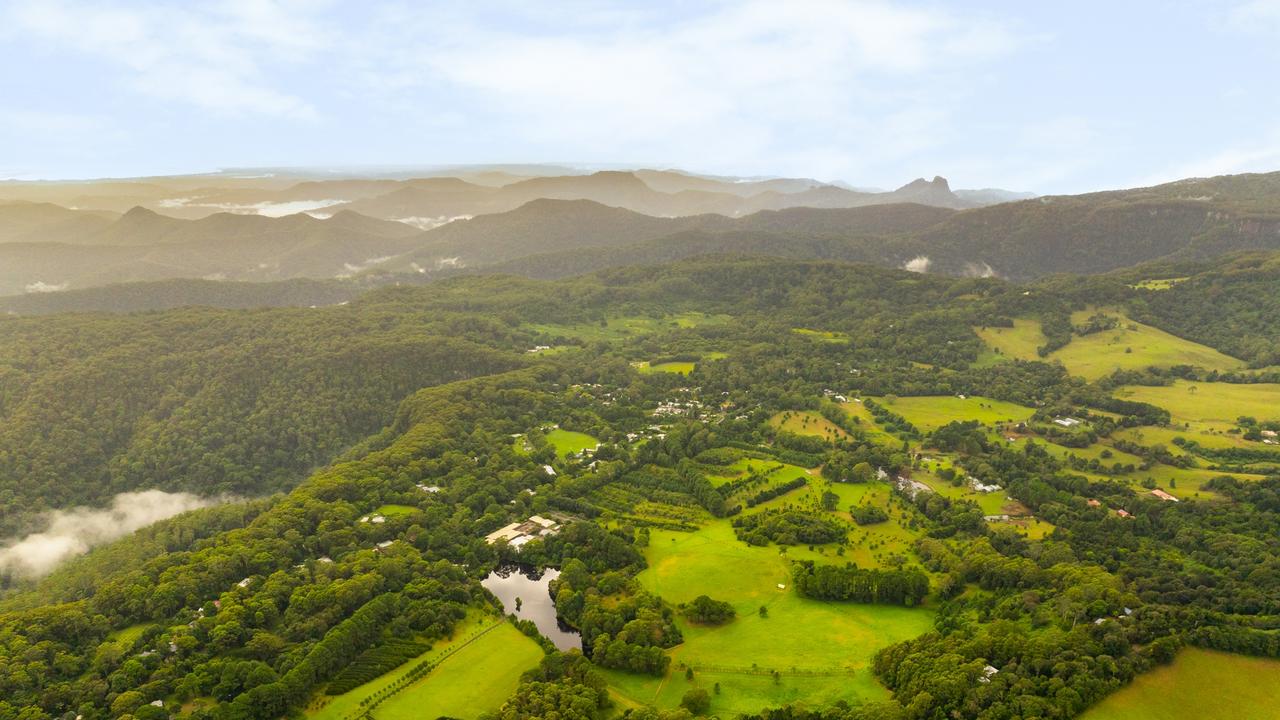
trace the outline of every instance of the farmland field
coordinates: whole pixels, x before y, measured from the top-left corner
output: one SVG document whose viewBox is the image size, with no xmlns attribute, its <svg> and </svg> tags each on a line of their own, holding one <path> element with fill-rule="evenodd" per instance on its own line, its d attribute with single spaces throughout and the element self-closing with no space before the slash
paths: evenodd
<svg viewBox="0 0 1280 720">
<path fill-rule="evenodd" d="M 1252 416 L 1261 421 L 1280 418 L 1280 384 L 1255 384 L 1195 383 L 1179 380 L 1170 386 L 1126 386 L 1117 390 L 1116 395 L 1125 399 L 1151 403 L 1168 410 L 1176 423 L 1202 423 L 1234 425 L 1239 416 Z"/>
<path fill-rule="evenodd" d="M 379 706 L 373 713 L 374 720 L 407 720 L 415 718 L 450 717 L 469 720 L 498 707 L 513 693 L 523 672 L 536 666 L 544 654 L 539 646 L 508 623 L 504 622 L 446 659 L 423 678 Z"/>
<path fill-rule="evenodd" d="M 975 328 L 975 333 L 991 348 L 1006 358 L 1030 360 L 1038 359 L 1037 348 L 1045 344 L 1046 340 L 1041 329 L 1041 324 L 1039 320 L 1019 318 L 1014 320 L 1014 326 L 1010 328 L 997 327 Z"/>
<path fill-rule="evenodd" d="M 1196 365 L 1207 369 L 1228 370 L 1244 369 L 1246 363 L 1216 350 L 1134 321 L 1118 313 L 1111 312 L 1120 321 L 1117 328 L 1072 338 L 1069 344 L 1051 353 L 1045 360 L 1059 360 L 1070 373 L 1091 380 L 1105 376 L 1118 369 L 1135 369 L 1147 367 L 1167 367 L 1180 364 Z M 1036 349 L 1046 342 L 1038 320 L 1016 319 L 1013 328 L 978 328 L 974 331 L 993 349 L 1008 357 L 1031 360 L 1039 359 Z M 1085 310 L 1072 314 L 1072 324 L 1084 324 L 1095 311 Z"/>
<path fill-rule="evenodd" d="M 1031 417 L 1035 411 L 1031 408 L 979 396 L 971 396 L 964 399 L 953 396 L 922 396 L 918 397 L 899 397 L 892 400 L 876 398 L 883 406 L 904 417 L 922 431 L 931 431 L 954 421 L 975 420 L 985 425 L 1008 421 L 1021 422 Z"/>
<path fill-rule="evenodd" d="M 775 415 L 768 421 L 772 426 L 794 434 L 815 436 L 830 440 L 848 437 L 848 433 L 818 413 L 810 411 L 786 411 Z"/>
<path fill-rule="evenodd" d="M 815 706 L 835 701 L 878 700 L 888 696 L 869 671 L 869 660 L 875 649 L 921 634 L 931 627 L 932 613 L 926 609 L 824 602 L 802 598 L 792 591 L 788 557 L 833 562 L 844 559 L 793 546 L 783 555 L 776 546 L 753 547 L 736 540 L 727 521 L 718 521 L 695 533 L 654 531 L 647 555 L 650 567 L 637 577 L 641 585 L 674 603 L 686 602 L 703 593 L 733 604 L 738 617 L 724 626 L 712 628 L 680 624 L 686 641 L 670 651 L 673 668 L 664 679 L 616 672 L 606 673 L 615 691 L 628 701 L 674 707 L 689 688 L 721 685 L 721 694 L 712 696 L 712 712 L 727 715 L 800 700 Z M 831 673 L 827 678 L 791 673 L 792 668 Z M 691 683 L 682 674 L 684 665 L 693 666 L 696 676 Z M 773 669 L 782 673 L 778 683 L 767 673 Z M 760 606 L 768 607 L 767 618 L 759 614 Z"/>
<path fill-rule="evenodd" d="M 1105 376 L 1118 369 L 1136 369 L 1146 367 L 1168 367 L 1181 364 L 1193 365 L 1212 370 L 1232 370 L 1245 368 L 1245 363 L 1206 346 L 1174 336 L 1161 330 L 1119 316 L 1120 325 L 1115 329 L 1073 338 L 1067 346 L 1050 354 L 1049 359 L 1060 360 L 1070 373 L 1091 380 Z M 1093 311 L 1081 311 L 1073 314 L 1072 322 L 1079 325 L 1086 322 Z"/>
<path fill-rule="evenodd" d="M 1188 648 L 1179 653 L 1173 664 L 1157 668 L 1136 678 L 1130 685 L 1117 691 L 1081 716 L 1082 720 L 1275 720 L 1278 710 L 1276 698 L 1280 696 L 1280 661 L 1229 654 L 1193 648 Z"/>
<path fill-rule="evenodd" d="M 800 335 L 823 342 L 827 342 L 839 344 L 845 344 L 849 342 L 849 338 L 847 334 L 833 331 L 827 331 L 805 328 L 794 328 L 793 332 Z"/>
<path fill-rule="evenodd" d="M 666 372 L 687 375 L 694 370 L 696 363 L 689 361 L 674 361 L 655 364 L 644 362 L 637 365 L 637 369 L 643 373 Z"/>
</svg>

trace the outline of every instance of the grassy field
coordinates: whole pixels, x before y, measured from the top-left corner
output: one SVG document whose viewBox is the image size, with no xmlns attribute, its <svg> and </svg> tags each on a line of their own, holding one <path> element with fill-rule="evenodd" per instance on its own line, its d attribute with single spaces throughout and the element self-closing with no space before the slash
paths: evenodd
<svg viewBox="0 0 1280 720">
<path fill-rule="evenodd" d="M 827 342 L 839 344 L 847 344 L 849 340 L 848 334 L 832 331 L 827 331 L 805 328 L 793 328 L 793 332 L 800 335 L 823 342 Z"/>
<path fill-rule="evenodd" d="M 588 449 L 593 449 L 599 445 L 599 441 L 595 438 L 584 433 L 569 431 L 557 428 L 545 434 L 547 441 L 555 448 L 557 455 L 563 457 L 573 455 Z"/>
<path fill-rule="evenodd" d="M 686 602 L 703 593 L 732 603 L 739 617 L 718 629 L 682 624 L 686 642 L 672 650 L 673 668 L 666 678 L 657 678 L 613 672 L 608 675 L 616 692 L 626 701 L 675 707 L 686 690 L 697 685 L 711 690 L 718 681 L 722 694 L 713 696 L 712 712 L 726 716 L 801 700 L 812 706 L 838 701 L 877 700 L 888 696 L 868 671 L 870 657 L 877 648 L 921 634 L 932 626 L 930 610 L 813 601 L 799 597 L 790 587 L 790 558 L 835 562 L 835 555 L 793 546 L 784 556 L 777 547 L 753 547 L 737 541 L 727 521 L 718 521 L 695 533 L 653 531 L 647 555 L 650 567 L 637 577 L 641 585 L 675 603 Z M 824 678 L 794 673 L 792 669 L 832 673 Z M 696 669 L 693 682 L 684 679 L 684 666 Z M 778 683 L 767 673 L 773 669 L 782 673 Z M 768 607 L 767 617 L 760 617 L 759 607 Z"/>
<path fill-rule="evenodd" d="M 378 514 L 390 517 L 405 516 L 419 511 L 419 509 L 411 506 L 394 504 L 386 504 L 375 510 L 373 514 Z"/>
<path fill-rule="evenodd" d="M 1252 416 L 1261 421 L 1265 420 L 1280 419 L 1280 384 L 1261 384 L 1195 383 L 1179 380 L 1172 385 L 1160 387 L 1126 386 L 1117 390 L 1117 397 L 1154 404 L 1168 410 L 1172 415 L 1174 423 L 1204 423 L 1210 425 L 1234 425 L 1238 417 L 1243 415 Z"/>
<path fill-rule="evenodd" d="M 981 339 L 994 351 L 1005 358 L 1031 360 L 1039 359 L 1036 349 L 1046 343 L 1039 320 L 1029 319 L 1015 319 L 1013 328 L 991 327 L 974 329 Z M 991 358 L 986 358 L 988 365 Z"/>
<path fill-rule="evenodd" d="M 1167 367 L 1180 364 L 1194 365 L 1212 370 L 1232 370 L 1244 368 L 1246 364 L 1206 346 L 1183 339 L 1152 327 L 1138 323 L 1119 315 L 1120 325 L 1116 329 L 1074 338 L 1067 346 L 1052 353 L 1048 358 L 1060 360 L 1070 373 L 1091 380 L 1102 377 L 1118 369 L 1136 369 L 1146 367 Z M 1073 314 L 1072 322 L 1078 324 L 1086 323 L 1093 311 L 1081 311 Z"/>
<path fill-rule="evenodd" d="M 818 413 L 810 411 L 787 411 L 776 414 L 769 421 L 770 425 L 790 433 L 815 436 L 831 441 L 840 438 L 848 438 L 848 433 Z"/>
<path fill-rule="evenodd" d="M 1128 686 L 1114 693 L 1081 716 L 1082 720 L 1273 720 L 1280 716 L 1280 661 L 1241 656 L 1191 648 L 1182 651 L 1172 665 L 1160 667 L 1138 677 Z"/>
<path fill-rule="evenodd" d="M 636 366 L 639 371 L 643 373 L 652 373 L 659 372 L 674 373 L 684 375 L 689 375 L 694 369 L 697 363 L 689 361 L 676 361 L 674 362 L 666 362 L 655 364 L 651 364 L 647 362 L 638 363 Z"/>
<path fill-rule="evenodd" d="M 1245 363 L 1206 346 L 1183 339 L 1149 326 L 1138 323 L 1116 312 L 1109 312 L 1121 321 L 1116 329 L 1073 338 L 1068 345 L 1050 354 L 1046 360 L 1059 360 L 1071 374 L 1091 380 L 1102 377 L 1118 369 L 1135 369 L 1147 367 L 1167 367 L 1180 364 L 1196 365 L 1207 369 L 1228 370 L 1244 369 Z M 1007 357 L 1031 360 L 1039 359 L 1035 349 L 1046 342 L 1038 320 L 1017 319 L 1013 328 L 975 328 L 975 332 L 994 350 Z M 1085 310 L 1072 314 L 1072 324 L 1084 324 L 1095 310 Z"/>
<path fill-rule="evenodd" d="M 867 435 L 868 439 L 883 444 L 899 445 L 901 441 L 890 434 L 878 425 L 871 414 L 862 403 L 855 400 L 840 404 L 843 409 L 860 422 L 859 426 Z"/>
<path fill-rule="evenodd" d="M 882 405 L 905 418 L 922 431 L 931 431 L 954 421 L 976 420 L 985 425 L 1008 421 L 1020 422 L 1032 417 L 1034 409 L 1015 404 L 973 395 L 963 400 L 954 396 L 921 396 L 917 397 L 898 397 L 891 401 L 883 398 L 875 399 Z"/>
<path fill-rule="evenodd" d="M 608 318 L 604 323 L 550 324 L 531 324 L 524 327 L 536 332 L 540 332 L 552 337 L 571 338 L 586 341 L 615 341 L 650 334 L 661 330 L 684 329 L 711 324 L 723 323 L 730 318 L 726 315 L 711 315 L 695 312 L 687 312 L 661 317 L 635 316 L 625 316 Z"/>
<path fill-rule="evenodd" d="M 150 623 L 138 623 L 121 629 L 115 630 L 108 634 L 107 641 L 116 643 L 126 649 L 132 646 L 141 636 L 146 629 L 150 627 Z"/>
<path fill-rule="evenodd" d="M 514 692 L 523 672 L 536 666 L 544 654 L 539 646 L 508 623 L 504 622 L 449 657 L 424 678 L 380 705 L 373 713 L 374 720 L 412 720 L 445 716 L 469 720 L 498 707 Z"/>
</svg>

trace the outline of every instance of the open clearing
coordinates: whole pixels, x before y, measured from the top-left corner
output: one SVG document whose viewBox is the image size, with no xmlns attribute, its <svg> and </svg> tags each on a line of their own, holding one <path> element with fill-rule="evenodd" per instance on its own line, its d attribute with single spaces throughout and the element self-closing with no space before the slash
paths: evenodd
<svg viewBox="0 0 1280 720">
<path fill-rule="evenodd" d="M 643 362 L 636 365 L 637 369 L 643 373 L 649 373 L 662 372 L 689 375 L 694 369 L 697 363 L 690 361 L 673 361 L 654 364 Z"/>
<path fill-rule="evenodd" d="M 1251 416 L 1260 421 L 1280 419 L 1280 384 L 1253 384 L 1197 383 L 1179 380 L 1170 386 L 1124 386 L 1116 391 L 1116 397 L 1150 403 L 1166 409 L 1171 413 L 1174 423 L 1201 423 L 1235 425 L 1239 416 Z"/>
<path fill-rule="evenodd" d="M 754 547 L 736 540 L 728 521 L 716 521 L 696 533 L 653 530 L 647 556 L 650 565 L 637 579 L 646 588 L 674 603 L 686 602 L 703 593 L 733 604 L 738 618 L 721 627 L 693 626 L 680 621 L 686 642 L 670 651 L 673 668 L 664 679 L 610 671 L 607 675 L 616 692 L 625 700 L 675 708 L 686 691 L 695 685 L 711 690 L 718 681 L 722 694 L 712 696 L 712 712 L 726 716 L 796 701 L 815 706 L 838 701 L 877 700 L 889 696 L 870 674 L 869 660 L 876 649 L 926 632 L 932 625 L 932 611 L 888 606 L 820 602 L 799 597 L 790 586 L 790 558 L 844 563 L 830 548 L 821 553 L 802 547 L 790 547 L 784 556 L 776 546 Z M 684 666 L 694 667 L 695 677 L 692 683 L 684 678 Z M 782 674 L 778 683 L 769 675 L 772 669 Z M 760 617 L 759 607 L 768 607 L 768 617 Z M 804 672 L 829 673 L 817 677 Z"/>
<path fill-rule="evenodd" d="M 901 441 L 886 431 L 877 424 L 874 418 L 866 408 L 863 403 L 856 400 L 852 400 L 839 405 L 858 421 L 858 427 L 865 432 L 868 440 L 883 444 L 898 445 Z"/>
<path fill-rule="evenodd" d="M 552 339 L 559 338 L 575 339 L 588 342 L 595 341 L 614 341 L 649 334 L 663 330 L 684 329 L 726 322 L 730 317 L 726 315 L 712 315 L 696 312 L 686 312 L 659 318 L 644 316 L 624 316 L 607 318 L 604 323 L 547 324 L 532 324 L 524 326 L 531 330 L 543 333 Z"/>
<path fill-rule="evenodd" d="M 1074 336 L 1069 344 L 1051 353 L 1045 360 L 1061 362 L 1071 374 L 1091 380 L 1098 379 L 1118 369 L 1136 369 L 1148 367 L 1166 367 L 1183 364 L 1224 371 L 1244 369 L 1245 363 L 1206 346 L 1180 338 L 1158 329 L 1136 322 L 1117 312 L 1107 312 L 1119 320 L 1118 328 L 1082 336 Z M 1040 359 L 1035 350 L 1046 342 L 1038 320 L 1017 319 L 1013 328 L 978 328 L 974 331 L 992 348 L 1007 357 L 1031 360 Z M 1072 324 L 1083 325 L 1096 310 L 1083 310 L 1072 314 Z"/>
<path fill-rule="evenodd" d="M 1082 720 L 1274 720 L 1280 712 L 1277 700 L 1280 695 L 1280 661 L 1229 654 L 1189 647 L 1180 652 L 1172 665 L 1160 667 L 1138 677 L 1128 686 L 1117 691 L 1081 716 Z"/>
<path fill-rule="evenodd" d="M 599 444 L 599 440 L 582 432 L 569 431 L 558 428 L 546 433 L 546 440 L 555 448 L 557 456 L 564 457 L 576 454 L 588 449 L 595 449 Z"/>
<path fill-rule="evenodd" d="M 848 433 L 818 413 L 810 411 L 786 411 L 774 415 L 769 421 L 770 425 L 784 431 L 800 435 L 807 435 L 819 437 L 829 441 L 839 438 L 848 438 Z"/>
<path fill-rule="evenodd" d="M 508 623 L 502 623 L 451 655 L 423 678 L 379 706 L 373 713 L 374 720 L 408 720 L 422 718 L 450 717 L 469 720 L 498 707 L 514 692 L 523 673 L 536 666 L 543 656 L 543 651 L 534 641 L 521 633 Z"/>
<path fill-rule="evenodd" d="M 1016 318 L 1012 328 L 997 327 L 973 328 L 979 337 L 991 348 L 1004 358 L 1031 360 L 1039 359 L 1037 349 L 1046 343 L 1039 320 Z"/>
<path fill-rule="evenodd" d="M 839 332 L 819 330 L 806 328 L 793 328 L 794 333 L 819 341 L 840 344 L 846 344 L 850 341 L 847 334 Z"/>
<path fill-rule="evenodd" d="M 904 417 L 922 431 L 931 431 L 955 421 L 975 420 L 986 426 L 1003 422 L 1023 422 L 1034 414 L 1034 409 L 981 396 L 971 396 L 964 399 L 954 396 L 918 396 L 920 397 L 875 398 L 881 405 Z"/>
</svg>

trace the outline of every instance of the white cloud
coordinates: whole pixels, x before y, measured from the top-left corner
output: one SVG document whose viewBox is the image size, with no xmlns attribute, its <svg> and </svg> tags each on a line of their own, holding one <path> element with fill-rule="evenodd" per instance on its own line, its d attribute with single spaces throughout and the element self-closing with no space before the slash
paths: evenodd
<svg viewBox="0 0 1280 720">
<path fill-rule="evenodd" d="M 1260 32 L 1280 32 L 1280 0 L 1253 0 L 1236 6 L 1230 10 L 1227 16 L 1227 24 L 1230 28 L 1241 31 L 1253 33 Z"/>
<path fill-rule="evenodd" d="M 932 262 L 927 256 L 919 255 L 908 261 L 903 264 L 902 268 L 910 272 L 923 273 L 928 272 Z"/>
<path fill-rule="evenodd" d="M 12 541 L 0 549 L 0 570 L 11 571 L 24 576 L 41 576 L 50 572 L 63 561 L 86 552 L 91 548 L 124 536 L 146 526 L 187 511 L 228 501 L 228 498 L 202 498 L 186 493 L 169 493 L 157 490 L 116 494 L 110 507 L 103 509 L 79 507 L 49 513 L 44 530 Z"/>
<path fill-rule="evenodd" d="M 576 146 L 586 156 L 607 153 L 621 161 L 639 159 L 723 168 L 757 162 L 782 171 L 822 173 L 909 155 L 936 144 L 947 123 L 947 96 L 955 90 L 938 81 L 1010 52 L 1019 42 L 1012 30 L 991 19 L 879 2 L 806 1 L 714 4 L 709 12 L 675 20 L 634 13 L 619 18 L 615 7 L 575 6 L 576 20 L 559 27 L 552 22 L 530 29 L 527 17 L 500 24 L 450 12 L 391 15 L 377 26 L 395 36 L 377 44 L 388 50 L 365 59 L 365 71 L 396 93 L 448 83 L 506 118 L 504 129 L 538 147 Z M 866 149 L 856 156 L 821 162 L 824 156 L 855 146 Z"/>
<path fill-rule="evenodd" d="M 73 51 L 111 63 L 126 71 L 129 86 L 150 96 L 189 103 L 208 110 L 232 114 L 251 113 L 281 116 L 313 117 L 313 107 L 300 97 L 274 89 L 263 78 L 266 64 L 298 62 L 323 46 L 327 35 L 306 18 L 307 3 L 240 0 L 228 0 L 203 9 L 189 4 L 130 6 L 120 3 L 89 3 L 60 0 L 39 0 L 15 3 L 1 19 L 16 29 Z"/>
</svg>

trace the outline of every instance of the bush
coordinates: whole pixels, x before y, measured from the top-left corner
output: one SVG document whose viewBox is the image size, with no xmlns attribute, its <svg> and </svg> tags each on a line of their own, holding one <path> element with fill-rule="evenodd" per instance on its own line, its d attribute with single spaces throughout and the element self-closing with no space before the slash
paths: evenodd
<svg viewBox="0 0 1280 720">
<path fill-rule="evenodd" d="M 683 697 L 680 705 L 694 715 L 704 715 L 710 710 L 711 700 L 709 693 L 705 689 L 699 688 L 695 688 L 686 692 Z"/>
</svg>

